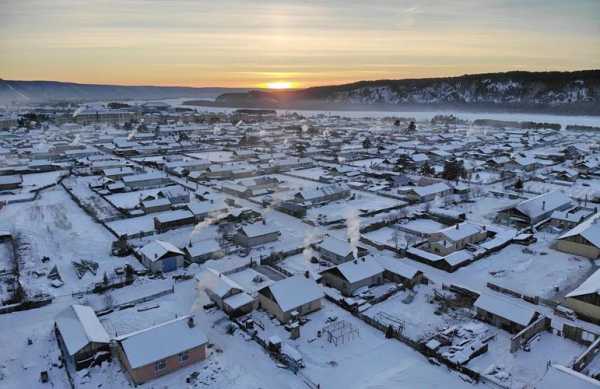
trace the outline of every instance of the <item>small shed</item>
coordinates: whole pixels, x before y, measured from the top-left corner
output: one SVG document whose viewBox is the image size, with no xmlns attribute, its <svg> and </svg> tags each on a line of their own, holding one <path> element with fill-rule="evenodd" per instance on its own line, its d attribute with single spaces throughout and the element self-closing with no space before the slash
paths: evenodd
<svg viewBox="0 0 600 389">
<path fill-rule="evenodd" d="M 172 244 L 161 240 L 155 240 L 142 247 L 139 251 L 143 265 L 153 272 L 166 272 L 173 271 L 180 267 L 184 266 L 184 253 Z"/>
<path fill-rule="evenodd" d="M 91 366 L 96 361 L 110 358 L 110 353 L 109 344 L 110 340 L 109 336 L 91 307 L 77 304 L 73 304 L 58 315 L 56 319 L 54 329 L 63 357 L 68 365 L 76 370 L 79 370 Z"/>
<path fill-rule="evenodd" d="M 521 303 L 517 301 L 512 301 L 508 298 L 493 295 L 481 294 L 479 298 L 475 301 L 474 306 L 477 312 L 477 316 L 480 320 L 488 322 L 496 326 L 512 333 L 517 333 L 533 322 L 539 314 L 525 302 Z"/>
</svg>

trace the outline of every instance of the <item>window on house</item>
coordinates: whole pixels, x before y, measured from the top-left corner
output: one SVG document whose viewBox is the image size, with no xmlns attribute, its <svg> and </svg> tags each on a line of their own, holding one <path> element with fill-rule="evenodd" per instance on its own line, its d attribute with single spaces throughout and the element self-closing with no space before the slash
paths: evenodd
<svg viewBox="0 0 600 389">
<path fill-rule="evenodd" d="M 178 355 L 179 362 L 182 363 L 186 362 L 189 359 L 189 355 L 187 351 L 180 353 Z"/>
<path fill-rule="evenodd" d="M 158 372 L 164 370 L 166 367 L 166 360 L 160 360 L 155 363 L 155 371 Z"/>
</svg>

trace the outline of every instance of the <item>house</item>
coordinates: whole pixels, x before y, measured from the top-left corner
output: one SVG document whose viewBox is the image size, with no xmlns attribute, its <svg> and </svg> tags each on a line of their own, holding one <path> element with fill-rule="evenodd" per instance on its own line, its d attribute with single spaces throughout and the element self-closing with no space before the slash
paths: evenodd
<svg viewBox="0 0 600 389">
<path fill-rule="evenodd" d="M 225 275 L 210 269 L 206 273 L 211 280 L 207 282 L 208 286 L 204 288 L 205 291 L 210 300 L 214 302 L 217 306 L 230 316 L 235 317 L 252 312 L 256 304 L 254 298 L 244 291 L 242 287 Z"/>
<path fill-rule="evenodd" d="M 584 221 L 559 237 L 555 244 L 555 249 L 565 252 L 586 257 L 592 259 L 596 259 L 600 258 L 600 214 L 595 214 L 594 216 Z"/>
<path fill-rule="evenodd" d="M 278 240 L 281 233 L 280 231 L 271 226 L 263 224 L 255 223 L 239 228 L 234 238 L 236 243 L 247 248 L 257 246 L 276 241 Z"/>
<path fill-rule="evenodd" d="M 384 268 L 380 266 L 378 262 L 371 258 L 367 259 L 363 258 L 343 263 L 320 272 L 322 283 L 327 286 L 340 290 L 346 296 L 350 296 L 358 289 L 365 286 L 380 285 L 383 281 Z"/>
<path fill-rule="evenodd" d="M 217 259 L 221 258 L 225 255 L 223 250 L 217 241 L 213 239 L 207 239 L 207 240 L 191 242 L 184 248 L 186 259 L 190 262 L 198 263 L 202 263 L 208 260 L 213 259 Z"/>
<path fill-rule="evenodd" d="M 294 197 L 297 201 L 307 203 L 305 204 L 314 205 L 321 204 L 344 199 L 350 196 L 351 192 L 349 188 L 345 185 L 335 184 L 303 190 L 295 194 Z"/>
<path fill-rule="evenodd" d="M 0 176 L 0 190 L 6 190 L 17 189 L 21 187 L 23 182 L 22 177 L 21 175 L 10 175 L 8 176 Z"/>
<path fill-rule="evenodd" d="M 323 240 L 318 246 L 318 250 L 323 258 L 335 264 L 340 264 L 355 259 L 353 246 L 349 242 L 338 239 L 330 236 Z"/>
<path fill-rule="evenodd" d="M 194 215 L 190 211 L 186 210 L 176 210 L 162 213 L 154 217 L 154 225 L 156 230 L 160 233 L 183 226 L 193 224 L 195 221 Z"/>
<path fill-rule="evenodd" d="M 228 209 L 227 205 L 222 201 L 209 200 L 186 205 L 187 208 L 194 216 L 195 221 L 198 222 L 206 219 L 207 218 L 213 218 L 223 214 L 227 213 Z"/>
<path fill-rule="evenodd" d="M 184 266 L 184 253 L 179 249 L 173 245 L 171 243 L 159 240 L 154 240 L 154 241 L 143 246 L 139 251 L 141 257 L 141 261 L 144 266 L 153 272 L 168 272 Z"/>
<path fill-rule="evenodd" d="M 520 303 L 509 298 L 493 295 L 481 294 L 474 303 L 477 318 L 512 333 L 517 333 L 529 325 L 538 317 L 538 313 L 526 303 Z"/>
<path fill-rule="evenodd" d="M 442 197 L 452 193 L 453 189 L 445 183 L 441 182 L 425 186 L 419 186 L 408 189 L 405 193 L 405 196 L 411 201 L 420 201 L 418 202 L 428 201 L 432 200 L 439 196 Z"/>
<path fill-rule="evenodd" d="M 294 276 L 276 282 L 259 290 L 258 293 L 259 306 L 274 316 L 282 323 L 286 323 L 296 316 L 302 316 L 320 309 L 321 307 L 321 301 L 324 295 L 322 291 L 316 283 L 312 279 L 301 276 Z"/>
<path fill-rule="evenodd" d="M 525 200 L 514 206 L 506 208 L 498 212 L 498 220 L 505 221 L 527 226 L 536 224 L 550 217 L 556 211 L 564 210 L 571 207 L 571 200 L 565 193 L 558 191 L 553 191 Z"/>
<path fill-rule="evenodd" d="M 159 198 L 155 199 L 145 200 L 141 202 L 142 208 L 146 214 L 151 213 L 158 212 L 162 212 L 170 210 L 171 206 L 171 202 L 166 198 Z"/>
<path fill-rule="evenodd" d="M 167 198 L 173 204 L 182 204 L 189 203 L 190 199 L 190 193 L 185 187 L 179 186 L 173 186 L 162 190 L 158 194 L 159 196 Z"/>
<path fill-rule="evenodd" d="M 568 230 L 574 228 L 578 224 L 591 217 L 595 214 L 597 210 L 581 207 L 576 207 L 572 209 L 568 209 L 564 211 L 557 211 L 553 212 L 550 218 L 550 224 L 553 226 L 563 230 Z"/>
<path fill-rule="evenodd" d="M 406 288 L 412 288 L 418 284 L 426 281 L 422 271 L 419 270 L 405 261 L 391 257 L 378 256 L 376 260 L 380 266 L 384 269 L 383 276 L 386 279 L 392 282 L 403 284 Z"/>
<path fill-rule="evenodd" d="M 123 178 L 124 176 L 131 175 L 135 174 L 137 172 L 128 166 L 121 166 L 119 167 L 107 168 L 102 170 L 102 174 L 106 177 L 111 179 L 112 180 L 118 180 Z"/>
<path fill-rule="evenodd" d="M 580 316 L 586 319 L 594 322 L 600 324 L 600 270 L 596 270 L 593 274 L 586 279 L 581 285 L 565 296 L 566 298 L 567 305 L 572 309 Z"/>
<path fill-rule="evenodd" d="M 64 359 L 69 367 L 78 370 L 89 367 L 98 360 L 108 359 L 110 357 L 109 336 L 91 307 L 77 304 L 73 304 L 58 315 L 56 319 L 54 328 L 57 340 Z"/>
<path fill-rule="evenodd" d="M 195 324 L 193 316 L 185 316 L 117 338 L 118 347 L 116 352 L 123 366 L 133 383 L 138 385 L 206 359 L 207 355 L 206 348 L 209 341 L 202 330 Z"/>
<path fill-rule="evenodd" d="M 429 235 L 428 241 L 422 248 L 439 255 L 444 256 L 455 252 L 464 248 L 469 244 L 473 244 L 486 239 L 487 235 L 486 228 L 470 222 L 463 222 L 443 229 Z"/>
</svg>

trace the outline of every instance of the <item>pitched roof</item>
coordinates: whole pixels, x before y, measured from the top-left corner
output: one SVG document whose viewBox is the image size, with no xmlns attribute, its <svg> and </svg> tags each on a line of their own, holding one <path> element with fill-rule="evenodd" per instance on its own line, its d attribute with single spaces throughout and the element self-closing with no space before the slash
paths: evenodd
<svg viewBox="0 0 600 389">
<path fill-rule="evenodd" d="M 447 191 L 451 189 L 447 184 L 440 182 L 441 183 L 432 184 L 432 185 L 416 187 L 412 189 L 416 194 L 422 197 L 425 196 L 429 195 L 443 192 Z"/>
<path fill-rule="evenodd" d="M 208 340 L 198 325 L 192 327 L 188 326 L 188 320 L 191 316 L 185 316 L 123 336 L 119 338 L 120 343 L 132 369 L 147 365 L 163 359 L 197 347 L 207 343 Z"/>
<path fill-rule="evenodd" d="M 372 259 L 363 259 L 346 262 L 335 267 L 348 282 L 352 283 L 364 280 L 382 273 L 384 269 L 378 262 Z M 326 272 L 330 270 L 330 269 L 323 271 Z"/>
<path fill-rule="evenodd" d="M 281 232 L 274 227 L 269 225 L 265 225 L 258 223 L 247 225 L 240 228 L 241 231 L 248 237 L 256 237 L 273 233 L 277 233 Z"/>
<path fill-rule="evenodd" d="M 493 295 L 481 294 L 479 298 L 475 301 L 474 306 L 498 316 L 526 327 L 533 319 L 535 317 L 536 311 L 525 304 L 521 304 L 515 301 L 512 301 L 507 298 Z"/>
<path fill-rule="evenodd" d="M 393 273 L 401 276 L 405 278 L 410 279 L 414 278 L 420 270 L 406 262 L 399 259 L 394 258 L 390 257 L 376 257 L 376 261 L 386 270 Z"/>
<path fill-rule="evenodd" d="M 294 276 L 276 282 L 258 291 L 260 292 L 269 289 L 275 301 L 284 312 L 290 311 L 302 305 L 306 304 L 323 297 L 323 292 L 312 279 L 309 279 L 302 276 Z"/>
<path fill-rule="evenodd" d="M 579 224 L 559 237 L 558 239 L 562 239 L 578 235 L 582 237 L 596 247 L 600 249 L 600 213 L 599 213 Z"/>
<path fill-rule="evenodd" d="M 464 222 L 443 229 L 437 232 L 444 236 L 447 240 L 454 241 L 459 241 L 473 235 L 480 233 L 483 229 L 482 227 L 476 224 L 468 222 Z"/>
<path fill-rule="evenodd" d="M 570 293 L 565 296 L 567 297 L 576 297 L 591 294 L 599 294 L 600 290 L 600 269 L 597 270 L 590 276 L 578 287 Z"/>
<path fill-rule="evenodd" d="M 160 259 L 168 253 L 173 253 L 183 255 L 183 252 L 172 244 L 171 243 L 159 240 L 154 240 L 154 241 L 144 246 L 138 251 L 153 262 Z"/>
<path fill-rule="evenodd" d="M 352 246 L 346 241 L 341 240 L 330 236 L 323 240 L 319 245 L 319 247 L 325 250 L 333 253 L 340 256 L 345 257 L 351 254 L 353 250 Z"/>
<path fill-rule="evenodd" d="M 559 191 L 553 191 L 532 198 L 519 203 L 515 208 L 522 213 L 531 218 L 534 219 L 549 211 L 555 210 L 567 206 L 571 203 L 571 199 L 565 194 Z"/>
<path fill-rule="evenodd" d="M 88 306 L 74 304 L 60 313 L 56 320 L 56 324 L 63 338 L 67 350 L 70 355 L 74 355 L 76 353 L 88 344 L 92 342 L 97 343 L 108 343 L 110 339 L 105 329 L 100 322 L 92 308 Z"/>
</svg>

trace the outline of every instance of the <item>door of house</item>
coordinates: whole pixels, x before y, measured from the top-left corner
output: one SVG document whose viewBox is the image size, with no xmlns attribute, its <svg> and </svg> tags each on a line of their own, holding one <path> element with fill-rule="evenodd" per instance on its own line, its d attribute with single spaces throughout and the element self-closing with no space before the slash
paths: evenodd
<svg viewBox="0 0 600 389">
<path fill-rule="evenodd" d="M 170 257 L 172 258 L 167 258 L 163 260 L 163 272 L 168 272 L 176 270 L 177 266 L 177 258 L 175 257 Z"/>
</svg>

